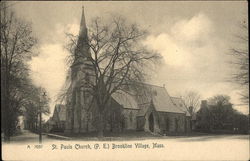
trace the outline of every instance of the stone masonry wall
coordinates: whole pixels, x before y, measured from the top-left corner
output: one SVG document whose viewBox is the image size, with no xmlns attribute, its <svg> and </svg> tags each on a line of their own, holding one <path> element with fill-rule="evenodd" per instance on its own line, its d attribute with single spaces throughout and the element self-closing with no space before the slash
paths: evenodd
<svg viewBox="0 0 250 161">
<path fill-rule="evenodd" d="M 173 113 L 171 113 L 159 112 L 159 124 L 161 131 L 161 133 L 165 134 L 172 133 L 184 133 L 185 131 L 186 118 L 185 114 Z"/>
</svg>

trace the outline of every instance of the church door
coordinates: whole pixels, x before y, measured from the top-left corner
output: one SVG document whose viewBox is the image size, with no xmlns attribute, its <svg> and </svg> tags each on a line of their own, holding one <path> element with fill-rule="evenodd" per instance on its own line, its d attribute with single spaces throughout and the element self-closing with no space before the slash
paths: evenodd
<svg viewBox="0 0 250 161">
<path fill-rule="evenodd" d="M 154 132 L 154 120 L 153 113 L 151 113 L 149 117 L 149 130 L 152 132 Z"/>
</svg>

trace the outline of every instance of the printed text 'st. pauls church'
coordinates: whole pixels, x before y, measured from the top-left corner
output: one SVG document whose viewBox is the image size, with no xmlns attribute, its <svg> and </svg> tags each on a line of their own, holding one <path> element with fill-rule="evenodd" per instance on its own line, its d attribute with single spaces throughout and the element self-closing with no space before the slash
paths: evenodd
<svg viewBox="0 0 250 161">
<path fill-rule="evenodd" d="M 190 124 L 191 118 L 181 98 L 172 97 L 168 94 L 167 90 L 163 87 L 148 84 L 138 83 L 138 87 L 141 87 L 139 91 L 128 87 L 125 91 L 119 90 L 112 94 L 112 97 L 110 101 L 108 110 L 105 114 L 104 129 L 107 131 L 123 131 L 130 130 L 164 134 L 177 133 L 183 133 L 191 130 Z M 61 122 L 65 133 L 81 133 L 97 131 L 96 124 L 98 124 L 98 112 L 96 112 L 95 104 L 89 91 L 93 90 L 87 85 L 94 82 L 94 70 L 90 60 L 91 54 L 88 44 L 88 32 L 85 21 L 84 8 L 82 12 L 79 35 L 75 52 L 75 58 L 71 68 L 71 83 L 72 95 L 67 101 L 66 105 L 57 105 L 54 112 L 61 113 L 57 116 L 66 115 L 65 119 L 61 119 Z M 77 57 L 78 54 L 81 53 L 81 57 Z"/>
</svg>

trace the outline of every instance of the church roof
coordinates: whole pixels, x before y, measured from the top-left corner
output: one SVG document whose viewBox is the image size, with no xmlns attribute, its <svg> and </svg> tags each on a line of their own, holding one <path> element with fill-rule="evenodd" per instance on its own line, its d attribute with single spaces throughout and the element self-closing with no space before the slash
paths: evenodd
<svg viewBox="0 0 250 161">
<path fill-rule="evenodd" d="M 183 100 L 181 98 L 175 97 L 171 97 L 172 100 L 175 106 L 176 106 L 182 111 L 186 113 L 186 116 L 191 116 L 184 104 Z"/>
<path fill-rule="evenodd" d="M 136 94 L 135 93 L 134 91 L 125 92 L 118 90 L 120 91 L 115 92 L 112 96 L 117 102 L 125 108 L 130 109 L 140 109 L 139 114 L 143 115 L 148 108 L 152 101 L 156 111 L 162 112 L 181 113 L 186 113 L 181 108 L 175 105 L 167 91 L 164 87 L 157 86 L 146 84 L 138 84 L 138 86 L 142 86 L 141 91 Z M 132 89 L 131 89 L 129 90 L 134 90 Z"/>
<path fill-rule="evenodd" d="M 185 113 L 182 111 L 174 105 L 173 101 L 172 101 L 170 96 L 167 91 L 164 87 L 155 86 L 151 86 L 151 91 L 152 89 L 153 94 L 152 98 L 154 106 L 156 110 L 157 111 L 164 112 L 181 113 Z"/>
<path fill-rule="evenodd" d="M 132 96 L 127 93 L 123 91 L 120 90 L 112 94 L 112 98 L 121 105 L 124 107 L 122 108 L 133 109 L 139 109 L 138 106 L 137 102 L 136 101 Z"/>
<path fill-rule="evenodd" d="M 145 116 L 146 112 L 147 112 L 149 107 L 150 107 L 151 103 L 148 103 L 140 105 L 140 109 L 137 114 L 137 116 Z"/>
</svg>

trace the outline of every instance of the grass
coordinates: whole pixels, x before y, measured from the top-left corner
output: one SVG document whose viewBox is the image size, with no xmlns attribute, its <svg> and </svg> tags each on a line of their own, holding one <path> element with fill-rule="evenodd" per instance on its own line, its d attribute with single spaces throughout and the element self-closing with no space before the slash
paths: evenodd
<svg viewBox="0 0 250 161">
<path fill-rule="evenodd" d="M 104 137 L 154 137 L 156 136 L 148 132 L 140 131 L 132 131 L 116 132 L 106 132 L 108 131 L 104 132 Z M 97 132 L 81 133 L 69 133 L 57 132 L 52 133 L 54 134 L 70 137 L 98 137 L 98 133 Z"/>
<path fill-rule="evenodd" d="M 102 138 L 98 138 L 98 134 L 97 132 L 81 133 L 71 133 L 55 132 L 52 134 L 69 137 L 73 139 L 74 140 L 103 140 L 107 141 L 111 140 L 136 140 L 155 139 L 166 139 L 166 137 L 170 138 L 181 137 L 188 137 L 199 136 L 210 135 L 206 133 L 191 132 L 189 133 L 173 133 L 166 135 L 168 136 L 159 135 L 155 135 L 149 132 L 139 131 L 133 131 L 115 132 L 106 132 L 108 131 L 104 132 L 104 137 Z"/>
<path fill-rule="evenodd" d="M 210 133 L 194 132 L 194 131 L 187 133 L 178 134 L 174 133 L 168 134 L 167 136 L 159 135 L 153 135 L 152 133 L 141 131 L 134 131 L 114 132 L 106 132 L 108 131 L 104 132 L 104 137 L 98 137 L 98 133 L 97 132 L 83 133 L 69 133 L 55 132 L 51 134 L 53 134 L 68 137 L 72 140 L 76 140 L 95 141 L 124 141 L 143 140 L 147 140 L 152 139 L 150 140 L 159 139 L 174 139 L 178 138 L 183 139 L 191 139 L 196 140 L 202 137 L 201 139 L 205 140 L 217 138 L 223 138 L 226 136 L 232 136 L 232 134 L 218 134 Z M 59 136 L 57 139 L 61 139 Z"/>
</svg>

